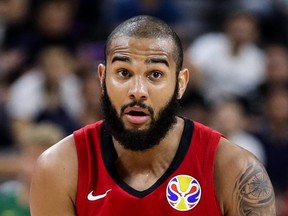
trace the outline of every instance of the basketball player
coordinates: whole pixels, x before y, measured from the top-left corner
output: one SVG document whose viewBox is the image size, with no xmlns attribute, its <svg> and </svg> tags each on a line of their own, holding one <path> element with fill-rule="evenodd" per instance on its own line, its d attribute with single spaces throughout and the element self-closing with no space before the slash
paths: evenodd
<svg viewBox="0 0 288 216">
<path fill-rule="evenodd" d="M 75 132 L 48 150 L 39 158 L 32 182 L 31 199 L 32 216 L 122 216 L 126 215 L 149 216 L 169 215 L 194 216 L 237 216 L 252 215 L 271 216 L 276 215 L 273 187 L 265 170 L 260 162 L 250 153 L 230 142 L 219 133 L 210 129 L 199 123 L 176 115 L 177 109 L 177 100 L 182 97 L 189 79 L 188 70 L 182 68 L 183 50 L 178 36 L 168 25 L 155 18 L 147 16 L 137 16 L 126 21 L 118 26 L 107 39 L 105 64 L 98 65 L 98 72 L 101 82 L 104 120 L 87 126 Z"/>
</svg>

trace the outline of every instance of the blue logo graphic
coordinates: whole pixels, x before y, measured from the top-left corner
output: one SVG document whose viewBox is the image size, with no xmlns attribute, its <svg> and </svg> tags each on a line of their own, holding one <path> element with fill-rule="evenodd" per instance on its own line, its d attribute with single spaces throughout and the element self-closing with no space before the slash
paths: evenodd
<svg viewBox="0 0 288 216">
<path fill-rule="evenodd" d="M 201 197 L 201 188 L 199 182 L 193 177 L 186 175 L 180 175 L 173 177 L 170 181 L 167 186 L 166 193 L 167 200 L 170 205 L 175 209 L 181 211 L 186 211 L 190 210 L 196 206 L 199 202 Z"/>
</svg>

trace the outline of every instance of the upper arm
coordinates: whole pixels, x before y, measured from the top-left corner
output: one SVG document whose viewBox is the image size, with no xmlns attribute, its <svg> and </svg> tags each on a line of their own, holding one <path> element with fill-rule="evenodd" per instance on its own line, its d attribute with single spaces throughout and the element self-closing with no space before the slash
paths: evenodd
<svg viewBox="0 0 288 216">
<path fill-rule="evenodd" d="M 226 139 L 221 139 L 217 153 L 215 165 L 215 180 L 216 192 L 223 214 L 229 216 L 242 216 L 251 215 L 272 216 L 276 216 L 274 191 L 269 177 L 263 165 L 258 161 L 256 157 L 249 152 L 237 146 L 230 143 Z"/>
<path fill-rule="evenodd" d="M 40 156 L 37 162 L 35 170 L 32 178 L 30 196 L 30 200 L 31 216 L 74 216 L 76 215 L 74 206 L 77 182 L 77 158 L 75 158 L 76 153 L 71 142 L 71 137 L 67 138 L 46 151 Z"/>
</svg>

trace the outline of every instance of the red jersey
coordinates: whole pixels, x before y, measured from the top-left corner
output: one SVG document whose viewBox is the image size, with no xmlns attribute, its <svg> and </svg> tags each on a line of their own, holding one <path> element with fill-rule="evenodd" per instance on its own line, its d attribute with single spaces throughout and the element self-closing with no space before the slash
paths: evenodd
<svg viewBox="0 0 288 216">
<path fill-rule="evenodd" d="M 147 216 L 157 216 L 161 215 L 170 216 L 220 216 L 221 212 L 216 198 L 213 180 L 214 162 L 216 151 L 221 135 L 217 132 L 208 128 L 202 124 L 185 119 L 185 124 L 179 147 L 172 162 L 164 174 L 156 183 L 146 190 L 142 191 L 137 191 L 124 182 L 118 175 L 113 165 L 117 155 L 112 142 L 112 138 L 105 128 L 105 123 L 102 121 L 84 127 L 75 132 L 74 135 L 78 157 L 78 180 L 76 204 L 76 211 L 78 216 L 122 216 L 126 215 Z"/>
</svg>

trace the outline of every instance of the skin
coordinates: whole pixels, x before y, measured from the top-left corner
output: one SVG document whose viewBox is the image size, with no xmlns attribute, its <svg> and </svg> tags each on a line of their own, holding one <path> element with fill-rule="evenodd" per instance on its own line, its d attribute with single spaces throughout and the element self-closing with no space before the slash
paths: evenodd
<svg viewBox="0 0 288 216">
<path fill-rule="evenodd" d="M 173 93 L 176 81 L 175 62 L 172 56 L 173 48 L 171 41 L 163 39 L 142 39 L 130 37 L 122 37 L 114 40 L 111 47 L 111 52 L 107 57 L 106 66 L 99 64 L 98 71 L 102 85 L 105 79 L 108 94 L 119 115 L 122 105 L 128 103 L 133 99 L 141 100 L 154 109 L 156 117 L 160 109 L 166 104 Z M 264 168 L 256 158 L 246 151 L 221 137 L 216 156 L 214 173 L 216 193 L 222 213 L 226 216 L 233 216 L 256 215 L 267 216 L 275 215 L 274 198 L 273 188 Z M 31 194 L 31 208 L 32 216 L 75 216 L 75 203 L 77 187 L 77 158 L 73 136 L 71 135 L 42 154 L 39 159 L 33 176 Z M 176 152 L 183 131 L 184 123 L 181 118 L 177 118 L 177 122 L 158 145 L 151 149 L 141 152 L 124 149 L 114 138 L 113 142 L 118 156 L 115 166 L 120 176 L 129 185 L 137 190 L 144 190 L 150 187 L 166 170 L 170 164 Z M 151 117 L 146 117 L 140 121 L 124 113 L 122 117 L 126 128 L 141 130 L 148 127 L 151 121 Z M 189 73 L 188 69 L 182 69 L 177 78 L 179 85 L 179 99 L 184 94 L 189 78 Z"/>
</svg>

